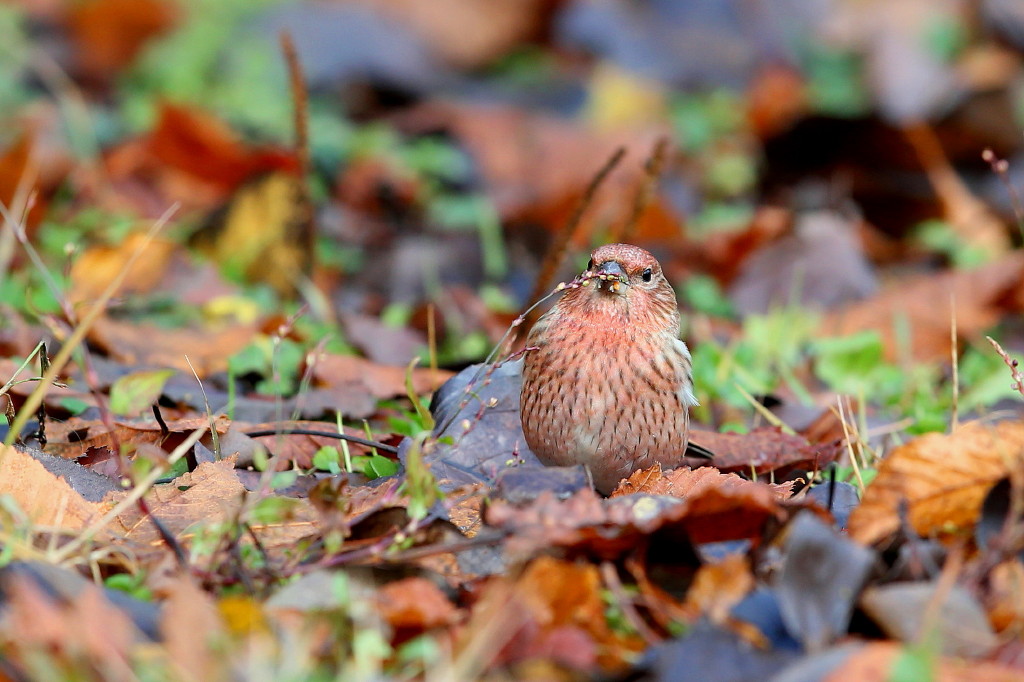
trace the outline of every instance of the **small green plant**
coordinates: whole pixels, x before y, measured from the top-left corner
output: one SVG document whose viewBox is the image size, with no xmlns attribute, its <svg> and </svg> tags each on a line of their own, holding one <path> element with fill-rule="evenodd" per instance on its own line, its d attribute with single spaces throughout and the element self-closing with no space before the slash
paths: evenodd
<svg viewBox="0 0 1024 682">
<path fill-rule="evenodd" d="M 120 573 L 109 576 L 104 580 L 104 585 L 108 588 L 118 590 L 138 599 L 145 601 L 152 601 L 153 597 L 152 590 L 145 584 L 146 576 L 142 571 L 137 573 Z"/>
<path fill-rule="evenodd" d="M 423 519 L 434 503 L 444 499 L 444 495 L 438 486 L 436 479 L 425 462 L 423 456 L 423 449 L 427 441 L 425 435 L 413 440 L 406 457 L 406 474 L 405 479 L 401 486 L 400 491 L 410 497 L 408 511 L 411 518 L 416 519 Z"/>
</svg>

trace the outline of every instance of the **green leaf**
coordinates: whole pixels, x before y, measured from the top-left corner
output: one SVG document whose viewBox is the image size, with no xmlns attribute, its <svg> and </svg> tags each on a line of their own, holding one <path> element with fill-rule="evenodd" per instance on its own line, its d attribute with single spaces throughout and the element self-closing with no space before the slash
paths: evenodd
<svg viewBox="0 0 1024 682">
<path fill-rule="evenodd" d="M 249 515 L 249 521 L 258 524 L 267 523 L 277 523 L 286 520 L 298 503 L 297 499 L 286 497 L 268 496 L 258 501 L 252 508 Z"/>
<path fill-rule="evenodd" d="M 165 369 L 136 372 L 121 377 L 115 381 L 110 390 L 110 410 L 116 414 L 128 416 L 135 416 L 148 409 L 157 402 L 168 379 L 175 374 L 175 370 Z"/>
<path fill-rule="evenodd" d="M 60 400 L 59 405 L 73 415 L 77 415 L 82 413 L 89 407 L 89 403 L 77 398 L 67 397 Z"/>
<path fill-rule="evenodd" d="M 341 472 L 340 460 L 341 456 L 339 451 L 336 447 L 330 446 L 323 446 L 314 455 L 312 461 L 314 467 L 329 472 L 333 474 L 337 474 Z"/>
</svg>

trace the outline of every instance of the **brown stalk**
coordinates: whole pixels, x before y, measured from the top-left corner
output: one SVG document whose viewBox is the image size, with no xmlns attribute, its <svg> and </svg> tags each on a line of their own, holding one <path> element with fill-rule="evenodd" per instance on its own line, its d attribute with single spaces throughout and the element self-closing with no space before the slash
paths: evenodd
<svg viewBox="0 0 1024 682">
<path fill-rule="evenodd" d="M 293 105 L 293 122 L 295 133 L 295 151 L 299 165 L 299 188 L 297 229 L 302 231 L 297 235 L 304 253 L 303 271 L 309 277 L 312 273 L 315 262 L 315 240 L 316 230 L 315 215 L 309 183 L 311 168 L 311 160 L 308 131 L 308 93 L 302 68 L 291 34 L 287 30 L 280 33 L 280 44 L 287 65 Z"/>
<path fill-rule="evenodd" d="M 667 137 L 662 137 L 657 140 L 650 156 L 644 164 L 644 174 L 637 187 L 630 216 L 620 227 L 612 232 L 609 239 L 610 243 L 633 242 L 639 221 L 649 206 L 655 194 L 658 181 L 663 171 L 667 159 L 668 141 Z"/>
<path fill-rule="evenodd" d="M 624 147 L 619 147 L 592 179 L 568 222 L 559 230 L 548 249 L 542 262 L 541 268 L 533 290 L 528 300 L 535 301 L 551 288 L 551 284 L 565 257 L 565 253 L 581 222 L 583 214 L 590 205 L 598 189 L 608 176 L 625 156 L 626 151 Z M 532 326 L 541 313 L 534 309 L 526 315 L 525 323 L 517 328 L 516 339 L 522 338 L 523 334 Z"/>
</svg>

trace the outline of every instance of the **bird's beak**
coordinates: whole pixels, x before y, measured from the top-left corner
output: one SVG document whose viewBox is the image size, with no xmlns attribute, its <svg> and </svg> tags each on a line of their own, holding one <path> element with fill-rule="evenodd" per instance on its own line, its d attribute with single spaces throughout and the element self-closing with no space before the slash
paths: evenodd
<svg viewBox="0 0 1024 682">
<path fill-rule="evenodd" d="M 600 289 L 607 285 L 609 292 L 618 292 L 621 285 L 628 285 L 628 277 L 622 266 L 617 261 L 607 261 L 600 264 L 595 268 L 594 272 L 597 276 L 597 288 Z"/>
</svg>

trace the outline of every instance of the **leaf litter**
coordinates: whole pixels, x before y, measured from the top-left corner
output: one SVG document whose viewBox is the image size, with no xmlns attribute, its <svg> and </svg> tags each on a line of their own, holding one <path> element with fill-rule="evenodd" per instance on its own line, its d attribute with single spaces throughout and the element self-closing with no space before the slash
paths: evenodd
<svg viewBox="0 0 1024 682">
<path fill-rule="evenodd" d="M 0 650 L 11 677 L 225 679 L 259 669 L 272 678 L 517 679 L 1016 679 L 1024 666 L 1020 369 L 1021 266 L 1014 217 L 983 182 L 1020 143 L 972 120 L 1003 121 L 1014 68 L 980 70 L 975 62 L 1016 64 L 1020 57 L 949 7 L 932 13 L 922 2 L 882 15 L 863 8 L 797 13 L 799 26 L 782 32 L 766 2 L 719 10 L 586 2 L 446 2 L 426 13 L 405 2 L 210 8 L 96 0 L 65 8 L 36 2 L 11 10 L 14 53 L 23 20 L 41 43 L 14 60 L 0 156 L 0 380 L 6 444 L 0 455 Z M 521 367 L 512 356 L 493 368 L 478 364 L 548 278 L 573 278 L 589 246 L 620 234 L 653 248 L 682 296 L 699 397 L 691 442 L 716 454 L 710 465 L 636 471 L 606 499 L 593 491 L 585 468 L 544 468 L 526 445 L 518 417 Z M 267 58 L 279 27 L 294 32 L 290 68 L 310 76 L 291 89 Z M 207 44 L 214 23 L 234 44 Z M 980 339 L 987 333 L 1005 342 L 995 355 Z"/>
</svg>

